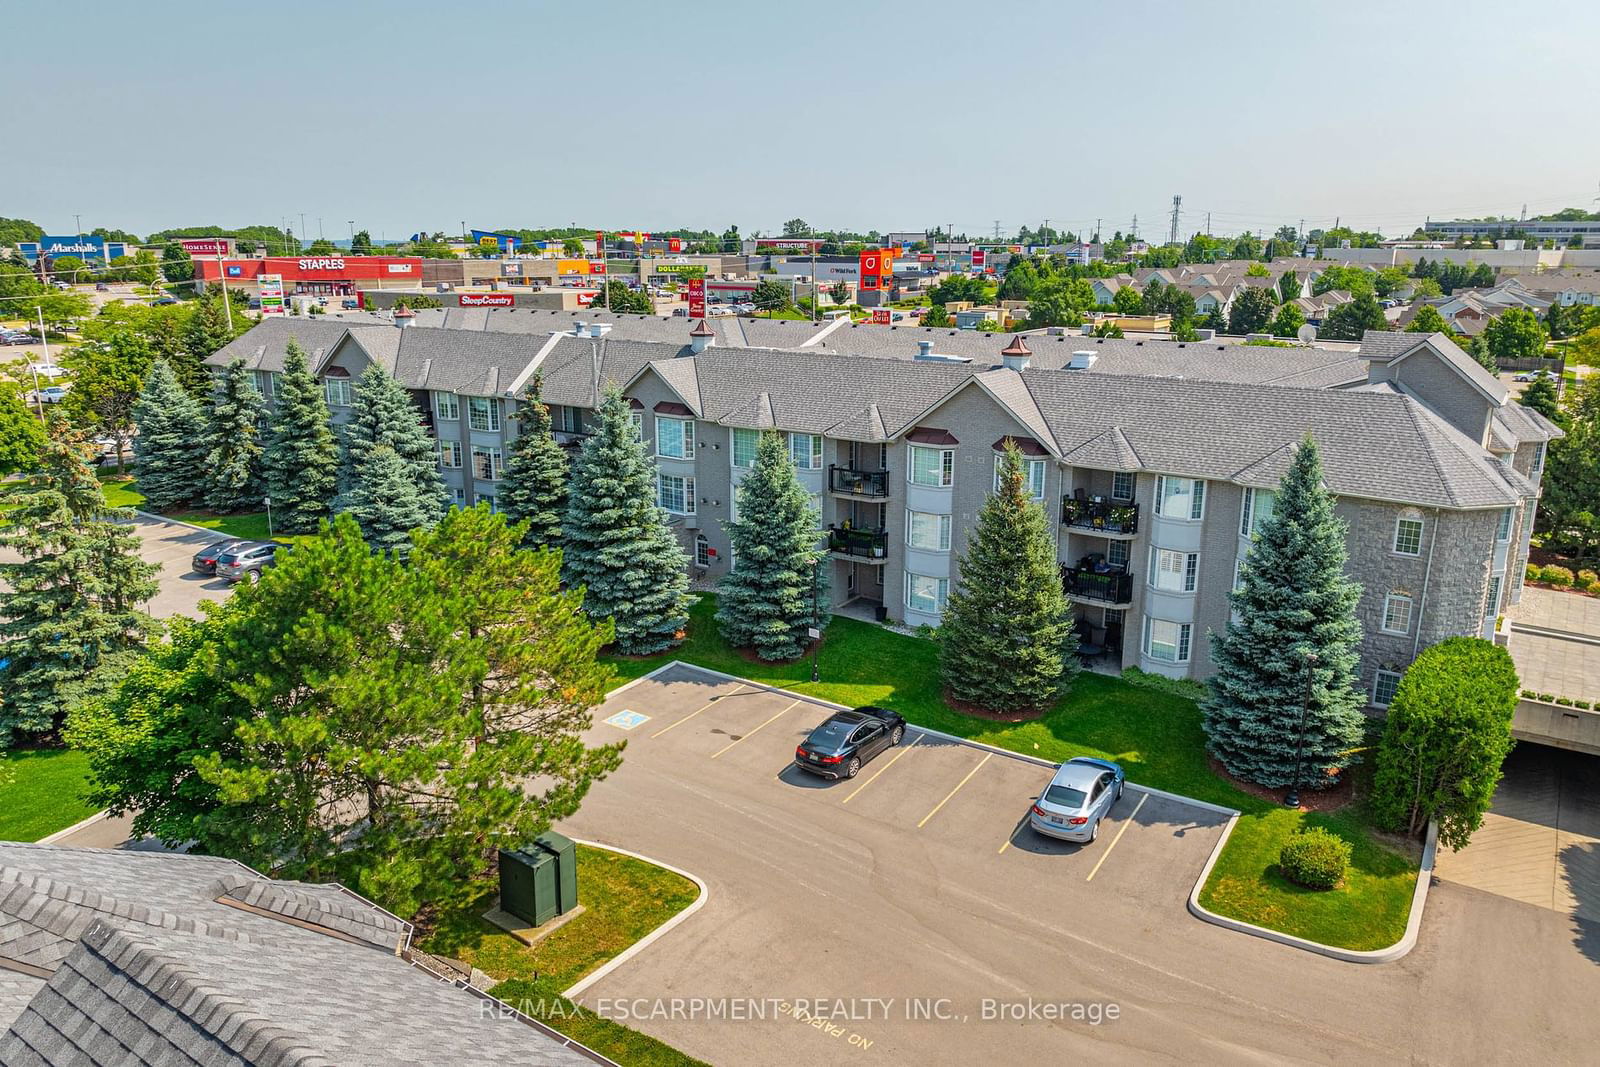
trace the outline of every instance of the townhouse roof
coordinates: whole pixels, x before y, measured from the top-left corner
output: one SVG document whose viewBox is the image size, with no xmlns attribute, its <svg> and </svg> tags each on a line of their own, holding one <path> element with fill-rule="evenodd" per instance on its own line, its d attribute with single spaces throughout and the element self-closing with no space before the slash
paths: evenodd
<svg viewBox="0 0 1600 1067">
<path fill-rule="evenodd" d="M 541 339 L 511 334 L 475 333 L 413 326 L 402 329 L 391 328 L 382 340 L 383 344 L 398 343 L 393 366 L 388 368 L 408 388 L 450 392 L 471 396 L 502 396 L 539 350 Z M 371 340 L 366 331 L 352 334 L 352 340 L 368 352 Z"/>
<path fill-rule="evenodd" d="M 486 1018 L 471 995 L 396 957 L 410 935 L 409 925 L 340 887 L 274 881 L 229 860 L 180 854 L 2 842 L 0 846 L 0 1062 L 37 1064 L 206 1063 L 282 1065 L 493 1060 L 551 1065 L 595 1062 L 515 1018 Z"/>
<path fill-rule="evenodd" d="M 204 360 L 208 365 L 225 366 L 235 359 L 243 359 L 247 369 L 281 373 L 283 369 L 283 360 L 289 340 L 294 339 L 305 349 L 310 367 L 315 370 L 347 332 L 354 330 L 379 330 L 398 331 L 391 325 L 358 325 L 312 318 L 267 317 Z"/>
<path fill-rule="evenodd" d="M 1401 333 L 1369 330 L 1363 334 L 1361 352 L 1365 355 L 1371 352 L 1374 358 L 1383 359 L 1393 365 L 1423 350 L 1429 350 L 1441 358 L 1496 405 L 1504 404 L 1510 394 L 1505 386 L 1444 334 Z"/>
</svg>

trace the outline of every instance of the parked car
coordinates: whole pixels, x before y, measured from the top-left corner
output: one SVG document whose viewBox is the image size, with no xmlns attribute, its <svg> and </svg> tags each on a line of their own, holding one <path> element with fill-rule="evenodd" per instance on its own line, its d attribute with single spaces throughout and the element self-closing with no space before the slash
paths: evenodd
<svg viewBox="0 0 1600 1067">
<path fill-rule="evenodd" d="M 23 345 L 32 343 L 35 339 L 32 334 L 21 330 L 7 329 L 0 333 L 0 343 L 7 345 Z"/>
<path fill-rule="evenodd" d="M 1553 380 L 1559 377 L 1556 373 L 1548 370 L 1541 369 L 1537 370 L 1524 372 L 1515 375 L 1513 379 L 1516 382 L 1532 382 L 1544 378 L 1548 378 Z"/>
<path fill-rule="evenodd" d="M 163 294 L 154 301 L 154 305 L 161 306 L 174 305 L 179 301 L 170 294 Z"/>
<path fill-rule="evenodd" d="M 1049 783 L 1029 811 L 1029 824 L 1038 834 L 1068 841 L 1086 843 L 1096 840 L 1100 822 L 1122 795 L 1125 779 L 1123 769 L 1114 762 L 1087 757 L 1076 757 L 1060 765 Z"/>
<path fill-rule="evenodd" d="M 109 291 L 109 287 L 107 283 L 103 282 L 98 282 L 94 285 L 96 291 L 104 292 Z"/>
<path fill-rule="evenodd" d="M 275 565 L 277 555 L 286 547 L 275 542 L 262 542 L 250 541 L 236 546 L 220 555 L 216 563 L 216 575 L 232 582 L 246 581 L 251 582 L 259 579 L 264 569 Z"/>
<path fill-rule="evenodd" d="M 30 395 L 30 401 L 41 401 L 45 403 L 60 403 L 65 399 L 69 390 L 62 386 L 47 386 Z"/>
<path fill-rule="evenodd" d="M 192 569 L 197 573 L 212 575 L 216 573 L 219 558 L 225 554 L 251 544 L 249 540 L 235 539 L 227 539 L 214 542 L 198 550 L 192 558 Z"/>
<path fill-rule="evenodd" d="M 341 301 L 341 308 L 348 310 L 357 310 L 360 306 L 359 299 L 345 299 Z"/>
<path fill-rule="evenodd" d="M 904 736 L 906 723 L 898 712 L 875 706 L 863 706 L 853 710 L 836 712 L 814 729 L 796 749 L 794 763 L 808 772 L 835 779 L 856 777 L 863 765 L 881 752 L 900 743 Z"/>
<path fill-rule="evenodd" d="M 67 373 L 62 367 L 54 364 L 45 363 L 43 364 L 30 364 L 29 371 L 43 377 L 52 378 L 61 377 Z"/>
</svg>

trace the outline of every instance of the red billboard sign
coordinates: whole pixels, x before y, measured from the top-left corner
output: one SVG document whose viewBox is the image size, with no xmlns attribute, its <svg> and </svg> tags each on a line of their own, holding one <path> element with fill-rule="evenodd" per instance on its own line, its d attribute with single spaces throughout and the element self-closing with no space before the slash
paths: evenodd
<svg viewBox="0 0 1600 1067">
<path fill-rule="evenodd" d="M 934 263 L 937 260 L 935 254 L 931 253 L 919 253 L 917 256 L 919 263 L 930 264 Z"/>
<path fill-rule="evenodd" d="M 591 274 L 607 274 L 607 265 L 605 261 L 601 260 L 592 260 L 589 265 Z"/>
<path fill-rule="evenodd" d="M 892 311 L 888 308 L 872 308 L 870 322 L 873 324 L 888 325 L 892 323 Z"/>
<path fill-rule="evenodd" d="M 599 294 L 595 292 L 581 292 L 576 294 L 577 303 L 582 307 L 590 307 L 597 298 Z"/>
<path fill-rule="evenodd" d="M 688 280 L 689 305 L 689 318 L 706 318 L 706 310 L 705 278 L 701 277 L 696 277 Z"/>
<path fill-rule="evenodd" d="M 464 292 L 458 294 L 458 304 L 462 307 L 515 307 L 515 295 L 511 293 L 476 293 Z"/>
<path fill-rule="evenodd" d="M 977 270 L 983 270 L 986 264 L 986 253 L 984 249 L 980 248 L 973 248 L 971 252 L 971 266 Z"/>
<path fill-rule="evenodd" d="M 681 252 L 683 248 L 683 239 L 676 237 L 669 237 L 667 240 L 669 252 L 676 253 Z"/>
</svg>

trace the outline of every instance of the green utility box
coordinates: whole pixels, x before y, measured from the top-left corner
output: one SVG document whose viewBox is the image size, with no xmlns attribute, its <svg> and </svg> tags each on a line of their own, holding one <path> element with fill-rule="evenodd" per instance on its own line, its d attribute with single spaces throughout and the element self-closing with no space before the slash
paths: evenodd
<svg viewBox="0 0 1600 1067">
<path fill-rule="evenodd" d="M 539 836 L 531 845 L 519 850 L 499 850 L 500 905 L 501 909 L 537 927 L 577 906 L 577 881 L 575 845 L 570 839 L 552 831 Z"/>
</svg>

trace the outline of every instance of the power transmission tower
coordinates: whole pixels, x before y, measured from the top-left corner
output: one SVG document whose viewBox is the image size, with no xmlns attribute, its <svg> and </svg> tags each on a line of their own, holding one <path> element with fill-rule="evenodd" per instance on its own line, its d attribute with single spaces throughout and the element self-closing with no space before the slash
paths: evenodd
<svg viewBox="0 0 1600 1067">
<path fill-rule="evenodd" d="M 1098 240 L 1101 228 L 1101 219 L 1097 218 L 1094 232 L 1091 235 L 1091 243 L 1096 240 Z"/>
<path fill-rule="evenodd" d="M 1138 234 L 1138 215 L 1134 214 L 1132 218 L 1132 222 L 1130 234 L 1130 242 L 1137 240 Z"/>
<path fill-rule="evenodd" d="M 1178 244 L 1179 224 L 1181 209 L 1181 195 L 1175 195 L 1172 200 L 1171 224 L 1169 241 L 1173 244 Z"/>
<path fill-rule="evenodd" d="M 999 241 L 1001 232 L 1001 224 L 1000 220 L 994 220 L 994 238 L 997 243 Z"/>
</svg>

